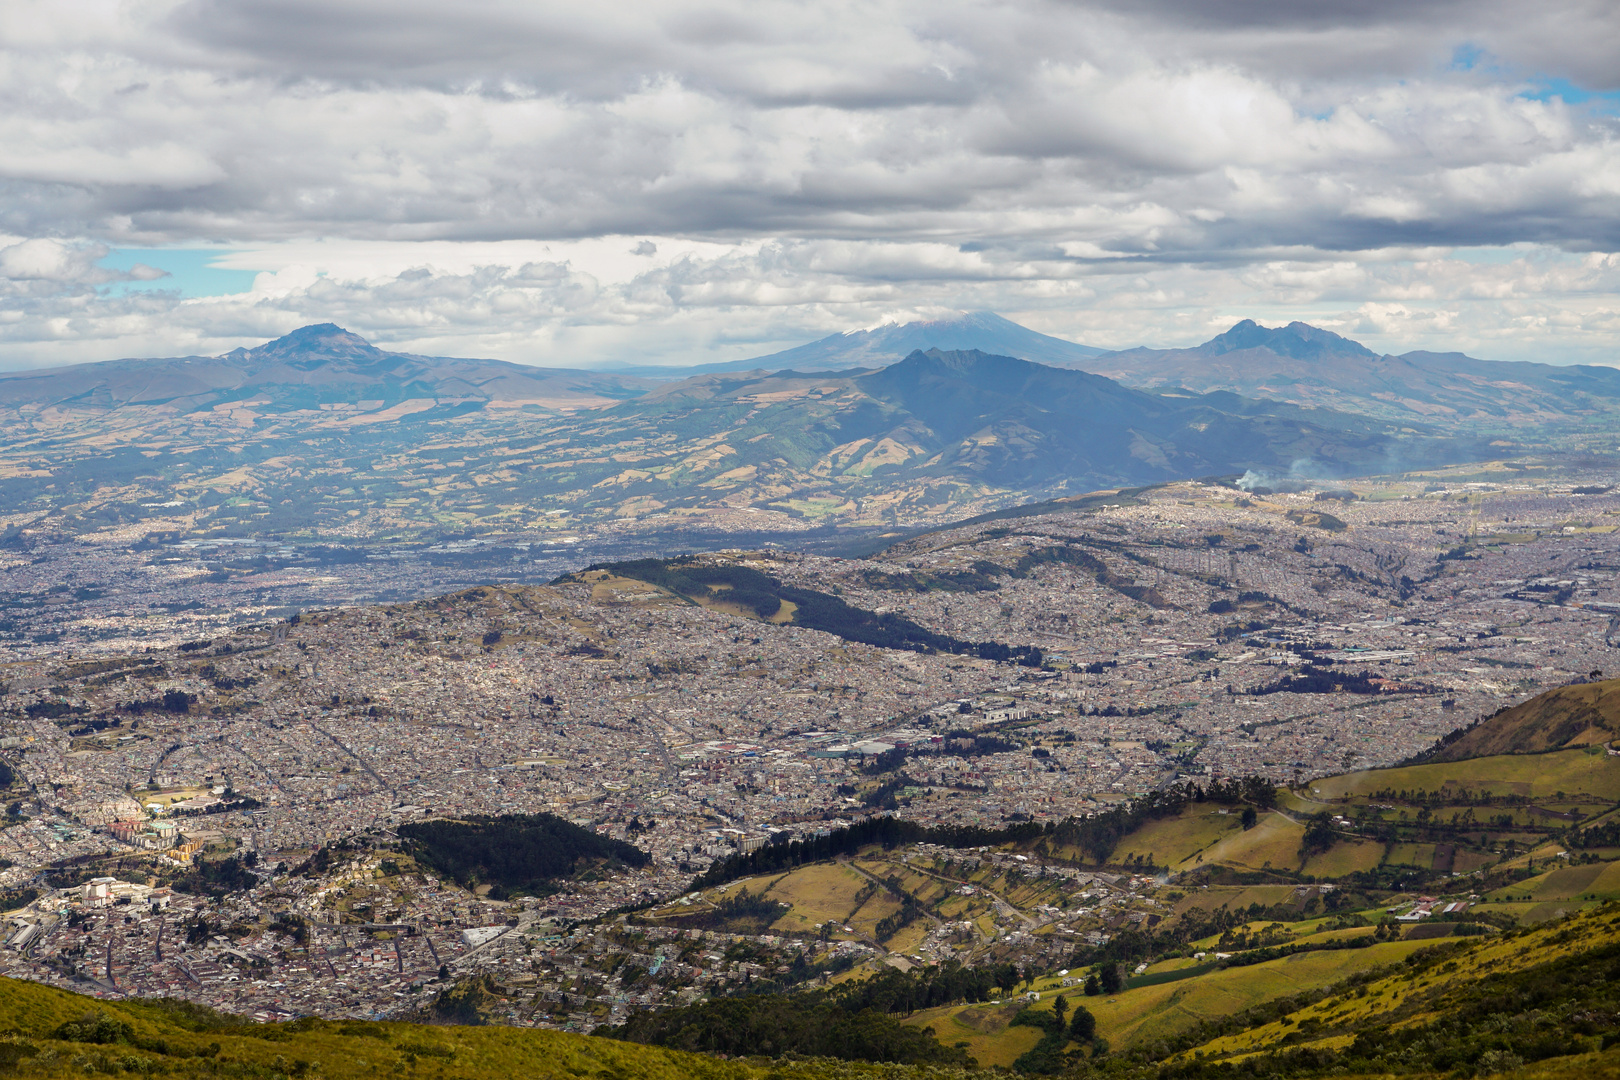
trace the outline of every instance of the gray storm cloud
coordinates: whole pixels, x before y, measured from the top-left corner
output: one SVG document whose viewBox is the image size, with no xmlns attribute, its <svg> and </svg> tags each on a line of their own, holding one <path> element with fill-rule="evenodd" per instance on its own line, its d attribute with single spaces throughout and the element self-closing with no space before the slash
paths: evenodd
<svg viewBox="0 0 1620 1080">
<path fill-rule="evenodd" d="M 619 281 L 570 265 L 596 284 L 539 303 L 515 263 L 484 273 L 482 294 L 465 268 L 386 266 L 250 301 L 297 319 L 339 301 L 379 312 L 369 325 L 388 332 L 401 295 L 417 290 L 424 306 L 398 324 L 451 333 L 434 291 L 463 295 L 470 311 L 508 307 L 548 342 L 560 317 L 584 324 L 706 317 L 711 327 L 681 340 L 717 341 L 721 307 L 773 310 L 783 333 L 859 324 L 889 308 L 933 305 L 1051 312 L 1042 328 L 1117 344 L 1188 339 L 1224 319 L 1231 305 L 1318 304 L 1341 311 L 1346 329 L 1449 328 L 1475 342 L 1567 324 L 1588 352 L 1610 341 L 1609 267 L 1582 260 L 1620 249 L 1620 145 L 1610 92 L 1620 79 L 1620 13 L 1599 3 L 1264 3 L 1254 0 L 994 4 L 965 2 L 557 4 L 341 0 L 115 2 L 86 5 L 21 4 L 0 14 L 0 228 L 7 244 L 273 246 L 313 239 L 402 245 L 639 238 L 616 249 L 651 251 Z M 158 300 L 113 295 L 85 273 L 54 278 L 90 340 L 103 317 L 127 328 Z M 1520 244 L 1543 250 L 1492 263 L 1445 261 L 1445 249 Z M 682 257 L 667 238 L 739 245 L 731 256 Z M 221 341 L 246 301 L 214 303 Z M 0 332 L 0 342 L 39 338 L 26 317 Z M 52 316 L 39 285 L 28 287 L 39 318 Z"/>
</svg>

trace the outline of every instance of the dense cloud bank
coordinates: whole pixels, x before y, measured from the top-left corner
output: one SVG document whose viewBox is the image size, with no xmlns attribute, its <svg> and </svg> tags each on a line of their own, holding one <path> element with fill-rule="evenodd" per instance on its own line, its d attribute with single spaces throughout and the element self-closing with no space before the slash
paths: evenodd
<svg viewBox="0 0 1620 1080">
<path fill-rule="evenodd" d="M 11 7 L 0 15 L 0 291 L 0 361 L 13 364 L 146 351 L 214 351 L 328 317 L 409 348 L 546 362 L 728 359 L 921 308 L 998 308 L 1040 329 L 1105 346 L 1189 343 L 1240 314 L 1304 316 L 1390 348 L 1461 346 L 1503 358 L 1604 359 L 1616 341 L 1615 250 L 1620 250 L 1620 143 L 1615 139 L 1620 13 L 1600 3 L 1103 3 L 565 4 L 194 0 Z M 237 248 L 230 265 L 265 272 L 253 292 L 198 301 L 126 288 L 157 273 L 98 266 L 110 246 Z"/>
</svg>

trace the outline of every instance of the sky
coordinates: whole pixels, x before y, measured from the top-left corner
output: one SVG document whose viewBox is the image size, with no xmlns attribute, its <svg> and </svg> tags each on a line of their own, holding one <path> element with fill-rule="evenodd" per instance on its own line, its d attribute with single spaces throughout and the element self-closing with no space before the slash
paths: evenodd
<svg viewBox="0 0 1620 1080">
<path fill-rule="evenodd" d="M 1609 0 L 1120 0 L 1045 2 L 949 0 L 625 0 L 601 6 L 531 0 L 77 0 L 70 4 L 15 0 L 0 7 L 0 369 L 149 355 L 216 354 L 316 322 L 335 322 L 391 349 L 559 366 L 702 363 L 751 357 L 844 330 L 962 310 L 992 310 L 1041 331 L 1102 348 L 1191 346 L 1247 317 L 1272 326 L 1299 318 L 1392 352 L 1459 349 L 1488 359 L 1620 364 L 1620 6 Z"/>
</svg>

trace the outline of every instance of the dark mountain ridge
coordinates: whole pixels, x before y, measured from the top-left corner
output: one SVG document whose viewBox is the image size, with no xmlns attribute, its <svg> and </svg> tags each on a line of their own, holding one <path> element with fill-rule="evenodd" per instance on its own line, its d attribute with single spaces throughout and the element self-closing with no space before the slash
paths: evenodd
<svg viewBox="0 0 1620 1080">
<path fill-rule="evenodd" d="M 496 360 L 431 357 L 386 351 L 331 323 L 307 326 L 253 349 L 237 349 L 220 356 L 119 360 L 0 375 L 0 407 L 48 406 L 111 410 L 127 406 L 162 406 L 181 412 L 208 410 L 233 402 L 252 402 L 259 411 L 292 411 L 338 405 L 364 405 L 364 411 L 387 410 L 408 401 L 467 402 L 563 409 L 601 406 L 643 393 L 650 383 L 629 376 L 572 369 L 535 368 Z"/>
<path fill-rule="evenodd" d="M 1411 352 L 1400 355 L 1379 355 L 1355 341 L 1299 321 L 1274 329 L 1244 319 L 1222 334 L 1194 348 L 1166 350 L 1139 348 L 1109 354 L 1087 364 L 1087 369 L 1142 388 L 1181 387 L 1199 392 L 1224 391 L 1368 415 L 1386 420 L 1455 426 L 1467 422 L 1477 430 L 1512 431 L 1517 437 L 1539 429 L 1599 425 L 1620 409 L 1620 369 L 1591 365 L 1561 366 L 1524 362 L 1478 360 L 1461 353 Z"/>
<path fill-rule="evenodd" d="M 1036 332 L 990 311 L 962 312 L 948 318 L 884 324 L 873 328 L 837 333 L 797 347 L 744 360 L 674 368 L 639 367 L 615 369 L 650 377 L 677 378 L 704 374 L 766 370 L 837 371 L 888 366 L 916 351 L 936 349 L 947 351 L 980 351 L 995 355 L 1009 355 L 1053 366 L 1085 367 L 1089 361 L 1107 351 Z"/>
<path fill-rule="evenodd" d="M 1106 377 L 973 350 L 947 351 L 932 349 L 873 372 L 811 373 L 788 371 L 705 375 L 663 387 L 597 416 L 606 425 L 642 420 L 704 434 L 725 432 L 726 468 L 780 469 L 843 478 L 859 489 L 901 482 L 925 484 L 933 480 L 992 485 L 1034 496 L 1262 468 L 1286 470 L 1308 464 L 1313 476 L 1335 476 L 1376 471 L 1396 456 L 1433 462 L 1464 459 L 1482 447 L 1419 436 L 1398 440 L 1364 418 L 1222 394 L 1156 393 L 1130 388 Z"/>
</svg>

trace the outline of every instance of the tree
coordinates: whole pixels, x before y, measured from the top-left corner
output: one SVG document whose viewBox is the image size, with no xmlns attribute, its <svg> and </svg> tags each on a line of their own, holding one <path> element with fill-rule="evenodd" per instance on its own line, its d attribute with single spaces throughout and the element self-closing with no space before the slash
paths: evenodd
<svg viewBox="0 0 1620 1080">
<path fill-rule="evenodd" d="M 1061 994 L 1054 1000 L 1053 1010 L 1060 1026 L 1063 1024 L 1064 1017 L 1068 1010 L 1068 1004 L 1065 997 Z"/>
<path fill-rule="evenodd" d="M 1096 1036 L 1096 1021 L 1094 1016 L 1085 1006 L 1076 1006 L 1070 1022 L 1070 1037 L 1077 1042 L 1092 1042 Z"/>
<path fill-rule="evenodd" d="M 1331 849 L 1337 841 L 1338 837 L 1326 811 L 1321 811 L 1310 819 L 1302 839 L 1300 850 L 1301 856 L 1307 858 L 1313 854 Z"/>
<path fill-rule="evenodd" d="M 1245 807 L 1242 812 L 1241 819 L 1242 826 L 1244 830 L 1252 829 L 1258 823 L 1258 814 L 1254 807 Z"/>
<path fill-rule="evenodd" d="M 438 971 L 438 978 L 442 980 L 450 978 L 450 970 L 446 964 L 441 964 Z"/>
<path fill-rule="evenodd" d="M 1119 993 L 1123 988 L 1123 981 L 1117 964 L 1110 963 L 1103 966 L 1100 975 L 1100 980 L 1102 993 L 1110 995 Z"/>
<path fill-rule="evenodd" d="M 1083 986 L 1083 992 L 1088 996 L 1098 996 L 1101 992 L 1101 986 L 1097 974 L 1094 972 L 1089 974 Z"/>
</svg>

